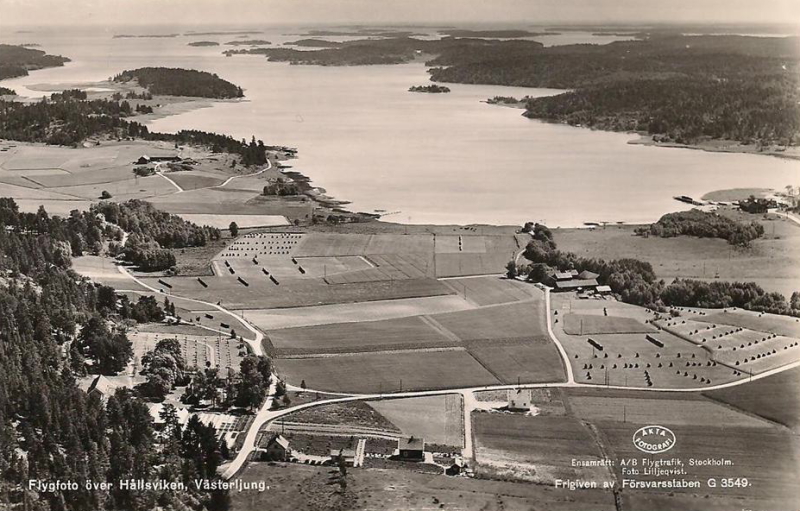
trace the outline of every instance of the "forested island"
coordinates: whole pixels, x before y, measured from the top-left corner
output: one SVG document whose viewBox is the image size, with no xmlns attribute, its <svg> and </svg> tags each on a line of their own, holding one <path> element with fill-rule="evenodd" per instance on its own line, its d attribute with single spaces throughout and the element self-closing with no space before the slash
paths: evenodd
<svg viewBox="0 0 800 511">
<path fill-rule="evenodd" d="M 17 45 L 0 44 L 0 80 L 22 76 L 27 76 L 29 71 L 34 70 L 51 67 L 59 67 L 70 61 L 70 59 L 60 56 L 46 54 L 44 51 L 23 46 Z"/>
<path fill-rule="evenodd" d="M 214 41 L 194 41 L 196 42 L 191 42 L 187 44 L 188 46 L 197 47 L 208 47 L 219 46 L 219 43 Z"/>
<path fill-rule="evenodd" d="M 408 89 L 409 92 L 434 93 L 448 93 L 451 91 L 449 87 L 433 84 L 432 85 L 418 86 L 413 86 Z"/>
<path fill-rule="evenodd" d="M 238 98 L 244 96 L 243 89 L 211 73 L 201 71 L 176 68 L 154 67 L 146 67 L 132 70 L 126 70 L 114 77 L 112 81 L 124 83 L 136 80 L 139 85 L 147 89 L 150 93 L 175 96 L 188 96 L 221 99 Z"/>
</svg>

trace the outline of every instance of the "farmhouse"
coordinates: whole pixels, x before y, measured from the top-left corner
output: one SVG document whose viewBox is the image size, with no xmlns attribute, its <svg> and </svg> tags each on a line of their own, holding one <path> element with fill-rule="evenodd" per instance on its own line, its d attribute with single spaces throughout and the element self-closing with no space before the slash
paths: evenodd
<svg viewBox="0 0 800 511">
<path fill-rule="evenodd" d="M 354 449 L 331 449 L 329 452 L 330 459 L 332 463 L 337 464 L 339 463 L 339 458 L 343 459 L 345 465 L 352 467 L 355 463 L 356 453 Z"/>
<path fill-rule="evenodd" d="M 531 391 L 528 389 L 513 389 L 508 391 L 508 409 L 514 411 L 528 411 L 531 406 Z"/>
<path fill-rule="evenodd" d="M 181 161 L 181 158 L 177 156 L 153 156 L 143 155 L 134 163 L 141 165 L 145 165 L 150 163 L 159 162 L 165 162 L 163 161 L 172 162 Z"/>
<path fill-rule="evenodd" d="M 103 375 L 98 375 L 93 381 L 87 391 L 88 395 L 97 395 L 104 404 L 109 396 L 113 394 L 116 389 L 116 385 L 115 385 Z"/>
<path fill-rule="evenodd" d="M 557 291 L 567 291 L 595 289 L 598 285 L 597 279 L 598 275 L 592 272 L 586 271 L 579 273 L 573 269 L 566 271 L 556 271 L 551 274 L 545 282 L 548 286 L 552 287 Z"/>
<path fill-rule="evenodd" d="M 466 464 L 464 460 L 461 456 L 456 456 L 454 459 L 452 464 L 446 469 L 445 474 L 451 476 L 455 476 L 461 474 L 464 469 L 466 468 Z"/>
<path fill-rule="evenodd" d="M 398 439 L 398 455 L 400 459 L 410 461 L 423 461 L 425 457 L 424 449 L 425 447 L 425 442 L 423 438 L 412 437 L 402 437 Z"/>
<path fill-rule="evenodd" d="M 262 459 L 268 461 L 287 461 L 291 456 L 291 450 L 288 439 L 279 434 L 275 434 L 270 440 L 265 448 L 260 450 Z"/>
</svg>

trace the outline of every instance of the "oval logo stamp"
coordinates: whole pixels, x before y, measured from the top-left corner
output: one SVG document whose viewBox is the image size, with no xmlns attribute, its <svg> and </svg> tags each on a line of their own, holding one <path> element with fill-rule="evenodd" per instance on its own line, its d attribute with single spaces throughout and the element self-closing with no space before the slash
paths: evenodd
<svg viewBox="0 0 800 511">
<path fill-rule="evenodd" d="M 669 429 L 665 427 L 656 425 L 650 425 L 638 429 L 634 434 L 632 439 L 635 447 L 641 451 L 650 454 L 664 453 L 674 447 L 676 440 L 675 434 Z"/>
</svg>

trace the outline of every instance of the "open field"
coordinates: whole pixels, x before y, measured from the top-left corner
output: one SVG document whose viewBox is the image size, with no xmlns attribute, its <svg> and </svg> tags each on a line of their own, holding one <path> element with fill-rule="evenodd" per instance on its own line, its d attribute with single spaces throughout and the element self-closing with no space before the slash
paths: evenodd
<svg viewBox="0 0 800 511">
<path fill-rule="evenodd" d="M 409 317 L 388 320 L 345 323 L 269 331 L 268 336 L 278 356 L 289 356 L 294 354 L 313 353 L 361 352 L 396 349 L 425 348 L 451 346 L 455 343 L 434 329 L 420 317 Z"/>
<path fill-rule="evenodd" d="M 320 305 L 445 295 L 452 294 L 450 290 L 438 281 L 431 279 L 423 279 L 334 285 L 329 285 L 320 279 L 301 279 L 287 280 L 276 285 L 266 275 L 262 280 L 253 282 L 246 287 L 234 278 L 220 277 L 202 278 L 209 287 L 203 287 L 195 277 L 176 277 L 163 279 L 173 286 L 171 291 L 180 295 L 214 303 L 220 301 L 228 309 L 256 309 L 313 306 Z M 154 277 L 142 279 L 155 288 L 164 287 L 158 283 L 159 278 Z"/>
<path fill-rule="evenodd" d="M 536 342 L 527 341 L 507 343 L 482 343 L 470 345 L 467 350 L 479 363 L 503 383 L 510 384 L 519 382 L 526 383 L 551 382 L 565 381 L 566 377 L 561 359 L 555 346 L 550 342 Z"/>
<path fill-rule="evenodd" d="M 581 479 L 601 481 L 611 481 L 609 469 L 605 467 L 572 467 L 571 459 L 596 460 L 601 459 L 601 453 L 589 428 L 575 418 L 554 416 L 550 417 L 514 414 L 478 412 L 473 414 L 473 427 L 476 449 L 477 473 L 497 477 L 501 477 L 552 485 L 555 479 Z"/>
<path fill-rule="evenodd" d="M 639 387 L 695 387 L 727 382 L 739 377 L 734 369 L 723 365 L 714 360 L 710 351 L 677 335 L 664 331 L 649 333 L 638 333 L 571 335 L 564 331 L 564 322 L 559 319 L 569 315 L 574 306 L 584 315 L 602 316 L 604 307 L 608 312 L 608 317 L 631 318 L 643 323 L 654 316 L 643 308 L 602 300 L 576 300 L 572 294 L 552 294 L 553 331 L 562 343 L 572 364 L 577 381 L 601 385 L 606 384 Z M 659 342 L 660 346 L 649 340 L 647 336 Z"/>
<path fill-rule="evenodd" d="M 284 216 L 278 215 L 254 215 L 231 214 L 227 215 L 221 214 L 189 213 L 178 213 L 182 218 L 198 225 L 206 225 L 222 229 L 227 229 L 231 222 L 235 222 L 240 228 L 263 227 L 274 226 L 289 225 L 289 221 Z"/>
<path fill-rule="evenodd" d="M 539 299 L 524 302 L 493 306 L 477 309 L 432 315 L 431 318 L 443 327 L 465 342 L 482 341 L 492 341 L 514 339 L 524 339 L 533 341 L 550 342 L 547 336 L 543 301 Z"/>
<path fill-rule="evenodd" d="M 721 424 L 717 426 L 677 425 L 669 426 L 676 436 L 676 443 L 668 456 L 682 459 L 687 465 L 685 479 L 702 483 L 700 488 L 681 488 L 647 491 L 626 489 L 623 493 L 627 498 L 645 500 L 658 494 L 696 496 L 706 503 L 706 495 L 723 509 L 770 509 L 783 510 L 796 509 L 800 503 L 796 489 L 800 459 L 800 444 L 795 436 L 784 430 L 735 426 Z M 639 425 L 616 422 L 600 422 L 595 423 L 612 457 L 617 460 L 624 458 L 638 458 L 642 456 L 631 441 L 631 437 Z M 742 478 L 747 478 L 749 485 L 745 487 L 709 488 L 706 484 L 709 478 Z M 700 459 L 728 459 L 733 463 L 729 466 L 687 466 L 689 458 Z M 656 480 L 666 478 L 641 474 L 634 478 L 639 481 Z M 661 509 L 688 509 L 679 505 L 686 501 L 678 501 L 674 507 L 670 506 Z M 707 509 L 704 505 L 693 504 L 689 509 Z"/>
<path fill-rule="evenodd" d="M 746 412 L 756 414 L 784 425 L 797 431 L 800 427 L 800 367 L 764 378 L 747 384 L 731 388 L 709 391 L 703 394 L 715 400 L 733 406 Z"/>
<path fill-rule="evenodd" d="M 266 492 L 248 491 L 232 492 L 233 509 L 237 511 L 266 508 L 282 511 L 312 511 L 342 509 L 358 509 L 396 511 L 437 508 L 467 511 L 529 511 L 545 504 L 547 511 L 614 511 L 613 495 L 607 492 L 586 490 L 579 493 L 583 509 L 576 509 L 576 492 L 566 492 L 546 486 L 428 474 L 408 470 L 368 469 L 348 469 L 348 491 L 344 494 L 337 493 L 335 488 L 327 484 L 329 477 L 329 468 L 285 463 L 251 463 L 241 474 L 242 482 L 263 481 L 271 489 Z"/>
<path fill-rule="evenodd" d="M 767 332 L 789 337 L 795 337 L 800 338 L 800 319 L 770 314 L 765 314 L 741 310 L 732 311 L 727 310 L 723 312 L 719 312 L 696 318 L 699 321 L 735 326 L 763 332 Z"/>
<path fill-rule="evenodd" d="M 743 281 L 755 281 L 767 290 L 783 293 L 788 298 L 792 292 L 800 289 L 800 261 L 797 256 L 800 245 L 800 227 L 784 218 L 771 215 L 764 221 L 761 216 L 725 210 L 725 215 L 741 221 L 760 221 L 765 227 L 765 236 L 754 241 L 750 249 L 738 249 L 728 244 L 725 240 L 682 236 L 673 238 L 639 237 L 634 234 L 635 226 L 616 226 L 603 229 L 554 229 L 554 238 L 560 250 L 573 252 L 581 256 L 608 260 L 629 257 L 650 262 L 659 278 L 669 281 L 676 277 L 713 279 L 717 274 L 722 280 Z"/>
<path fill-rule="evenodd" d="M 682 425 L 717 427 L 723 424 L 730 427 L 744 427 L 774 429 L 774 424 L 762 419 L 741 413 L 706 399 L 681 396 L 671 398 L 667 396 L 651 397 L 642 393 L 631 393 L 629 397 L 619 395 L 607 397 L 603 389 L 568 389 L 567 392 L 570 405 L 576 417 L 590 422 L 603 421 L 617 421 L 643 425 L 658 424 L 667 426 Z"/>
<path fill-rule="evenodd" d="M 472 306 L 457 295 L 437 296 L 341 304 L 275 309 L 252 310 L 247 312 L 247 319 L 263 330 L 272 330 L 319 325 L 366 321 L 373 321 L 468 309 Z"/>
<path fill-rule="evenodd" d="M 109 257 L 85 255 L 87 256 L 76 257 L 72 259 L 72 269 L 79 274 L 85 276 L 98 283 L 114 287 L 116 289 L 139 289 L 140 287 L 137 283 L 119 271 L 115 261 Z"/>
<path fill-rule="evenodd" d="M 493 276 L 472 278 L 455 278 L 441 281 L 467 300 L 479 306 L 493 305 L 524 300 L 541 294 L 541 291 L 531 285 L 514 280 Z"/>
<path fill-rule="evenodd" d="M 463 406 L 461 397 L 457 395 L 437 396 L 377 401 L 369 402 L 369 405 L 375 409 L 384 417 L 400 429 L 403 435 L 425 438 L 426 443 L 430 443 L 463 447 Z"/>
<path fill-rule="evenodd" d="M 574 314 L 566 314 L 563 318 L 564 323 L 563 328 L 566 333 L 573 335 L 610 334 L 633 333 L 649 333 L 657 331 L 657 329 L 632 318 L 615 316 L 606 316 L 583 314 Z"/>
<path fill-rule="evenodd" d="M 277 372 L 289 382 L 298 385 L 304 379 L 308 387 L 325 391 L 354 392 L 392 392 L 402 390 L 422 390 L 498 384 L 498 380 L 487 371 L 463 349 L 451 349 L 443 351 L 418 350 L 406 352 L 353 354 L 276 360 Z"/>
</svg>

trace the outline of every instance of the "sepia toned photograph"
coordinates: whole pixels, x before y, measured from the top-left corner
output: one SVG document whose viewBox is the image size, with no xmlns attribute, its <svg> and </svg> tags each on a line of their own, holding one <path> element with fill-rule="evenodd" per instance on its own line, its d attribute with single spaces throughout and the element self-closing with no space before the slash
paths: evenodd
<svg viewBox="0 0 800 511">
<path fill-rule="evenodd" d="M 0 0 L 0 511 L 800 511 L 800 1 L 780 0 Z"/>
</svg>

